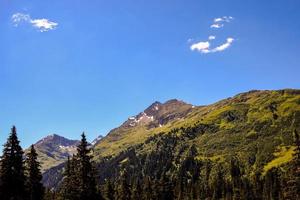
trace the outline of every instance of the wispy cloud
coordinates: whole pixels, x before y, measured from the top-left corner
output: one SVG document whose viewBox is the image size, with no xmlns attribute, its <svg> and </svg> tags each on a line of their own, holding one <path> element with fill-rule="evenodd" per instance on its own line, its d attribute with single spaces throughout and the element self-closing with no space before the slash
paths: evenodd
<svg viewBox="0 0 300 200">
<path fill-rule="evenodd" d="M 40 19 L 32 19 L 30 15 L 29 14 L 19 13 L 14 13 L 11 18 L 14 25 L 14 26 L 18 27 L 21 23 L 28 23 L 34 27 L 39 31 L 41 32 L 45 32 L 50 30 L 54 30 L 58 25 L 58 23 L 50 21 L 50 20 L 44 18 Z"/>
<path fill-rule="evenodd" d="M 213 24 L 209 27 L 218 29 L 224 27 L 224 24 L 227 23 L 231 22 L 234 18 L 231 16 L 224 16 L 222 17 L 216 18 L 213 20 Z"/>
<path fill-rule="evenodd" d="M 210 48 L 210 42 L 208 41 L 202 41 L 191 45 L 190 48 L 193 52 L 195 50 L 205 54 L 210 53 L 220 52 L 225 50 L 231 46 L 234 40 L 234 38 L 230 37 L 226 39 L 226 42 L 214 48 Z"/>
</svg>

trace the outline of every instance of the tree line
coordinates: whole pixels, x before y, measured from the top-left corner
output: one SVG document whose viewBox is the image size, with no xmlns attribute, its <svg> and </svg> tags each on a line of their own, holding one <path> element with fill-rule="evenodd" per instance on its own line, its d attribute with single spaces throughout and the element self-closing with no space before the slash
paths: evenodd
<svg viewBox="0 0 300 200">
<path fill-rule="evenodd" d="M 230 200 L 257 199 L 277 200 L 284 199 L 300 199 L 300 141 L 298 132 L 294 130 L 295 140 L 295 147 L 293 158 L 284 172 L 280 169 L 275 167 L 264 174 L 258 172 L 249 176 L 244 173 L 242 164 L 237 157 L 232 157 L 229 166 L 229 171 L 226 171 L 224 166 L 220 164 L 213 167 L 212 161 L 196 159 L 197 151 L 194 145 L 190 146 L 184 160 L 179 160 L 180 164 L 176 169 L 172 163 L 176 158 L 172 157 L 172 149 L 178 140 L 168 136 L 160 142 L 161 148 L 155 150 L 155 153 L 149 154 L 145 157 L 139 157 L 132 148 L 118 157 L 110 159 L 110 163 L 104 160 L 102 164 L 94 164 L 91 150 L 84 134 L 82 134 L 80 143 L 77 149 L 77 154 L 67 160 L 63 172 L 63 179 L 56 190 L 45 189 L 41 183 L 42 178 L 36 152 L 33 145 L 25 156 L 19 144 L 15 127 L 13 127 L 7 142 L 4 146 L 3 154 L 1 158 L 0 181 L 0 199 L 7 200 L 109 200 L 154 200 L 158 199 L 167 200 L 187 200 L 226 199 Z M 104 176 L 102 170 L 108 173 Z"/>
</svg>

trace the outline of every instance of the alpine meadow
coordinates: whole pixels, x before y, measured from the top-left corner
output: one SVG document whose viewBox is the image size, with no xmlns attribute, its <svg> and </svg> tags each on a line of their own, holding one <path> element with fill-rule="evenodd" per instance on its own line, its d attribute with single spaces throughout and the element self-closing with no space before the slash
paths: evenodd
<svg viewBox="0 0 300 200">
<path fill-rule="evenodd" d="M 0 200 L 300 200 L 300 37 L 300 2 L 296 0 L 250 0 L 243 1 L 235 0 L 155 0 L 151 1 L 137 0 L 91 0 L 87 2 L 80 0 L 26 1 L 0 0 L 0 145 L 0 196 Z"/>
</svg>

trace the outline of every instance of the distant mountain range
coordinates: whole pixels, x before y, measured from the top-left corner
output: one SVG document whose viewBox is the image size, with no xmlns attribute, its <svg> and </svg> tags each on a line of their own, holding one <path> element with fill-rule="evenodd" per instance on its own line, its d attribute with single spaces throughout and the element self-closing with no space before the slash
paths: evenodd
<svg viewBox="0 0 300 200">
<path fill-rule="evenodd" d="M 144 128 L 145 130 L 149 130 L 153 128 L 161 127 L 171 121 L 182 118 L 191 111 L 194 106 L 178 100 L 174 99 L 168 101 L 163 104 L 159 102 L 155 102 L 142 112 L 133 117 L 129 117 L 120 127 L 114 129 L 108 133 L 106 137 L 100 135 L 96 138 L 90 143 L 93 148 L 97 148 L 96 152 L 101 148 L 100 152 L 107 151 L 102 148 L 103 145 L 109 145 L 108 151 L 112 151 L 118 152 L 118 148 L 114 149 L 114 144 L 116 140 L 121 143 L 125 141 L 120 139 L 118 135 L 123 134 L 122 137 L 126 136 L 128 132 L 134 132 L 140 130 L 140 128 Z M 76 153 L 76 147 L 80 142 L 77 140 L 70 140 L 62 136 L 55 134 L 47 136 L 39 141 L 34 145 L 39 155 L 39 160 L 41 163 L 42 171 L 45 171 L 51 168 L 59 165 L 67 160 L 68 156 L 72 157 L 71 156 Z M 125 146 L 130 146 L 130 144 L 125 144 Z"/>
<path fill-rule="evenodd" d="M 175 173 L 187 155 L 191 146 L 195 146 L 197 151 L 196 159 L 210 160 L 214 163 L 228 163 L 231 156 L 237 155 L 244 164 L 246 172 L 250 174 L 259 171 L 263 173 L 276 166 L 284 166 L 289 163 L 292 158 L 293 146 L 293 137 L 292 133 L 294 129 L 300 129 L 300 90 L 287 89 L 274 91 L 251 91 L 234 96 L 206 106 L 196 106 L 174 99 L 163 103 L 155 102 L 143 111 L 129 118 L 117 128 L 113 129 L 104 137 L 99 137 L 92 142 L 93 154 L 99 170 L 99 183 L 106 178 L 117 177 L 122 168 L 126 168 L 131 176 L 137 177 L 146 175 L 157 176 L 163 171 L 168 171 L 168 174 Z M 44 172 L 44 184 L 49 187 L 57 187 L 60 180 L 63 164 L 67 158 L 76 152 L 78 141 L 70 140 L 57 135 L 50 135 L 36 144 Z M 166 159 L 170 159 L 167 164 Z M 158 158 L 166 158 L 161 160 Z"/>
</svg>

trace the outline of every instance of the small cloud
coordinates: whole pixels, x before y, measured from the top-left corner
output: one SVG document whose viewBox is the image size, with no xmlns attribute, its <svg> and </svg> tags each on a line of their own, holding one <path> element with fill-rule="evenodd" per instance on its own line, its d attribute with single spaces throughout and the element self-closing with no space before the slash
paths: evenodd
<svg viewBox="0 0 300 200">
<path fill-rule="evenodd" d="M 49 21 L 48 19 L 33 19 L 35 20 L 31 20 L 32 25 L 37 28 L 42 32 L 55 29 L 58 24 L 59 23 Z"/>
<path fill-rule="evenodd" d="M 223 27 L 225 25 L 223 24 L 213 24 L 209 27 L 218 29 Z"/>
<path fill-rule="evenodd" d="M 193 51 L 196 50 L 201 52 L 202 53 L 206 53 L 208 50 L 210 46 L 210 44 L 207 40 L 206 42 L 202 42 L 196 43 L 191 45 L 190 49 Z"/>
<path fill-rule="evenodd" d="M 217 39 L 215 38 L 217 37 L 212 35 L 207 38 L 210 40 L 212 40 Z"/>
<path fill-rule="evenodd" d="M 221 22 L 225 22 L 223 21 L 228 22 L 229 22 L 234 19 L 232 16 L 222 16 L 224 17 L 215 18 L 214 21 L 216 23 Z"/>
<path fill-rule="evenodd" d="M 214 22 L 220 22 L 224 20 L 221 18 L 216 18 L 215 17 Z"/>
<path fill-rule="evenodd" d="M 55 29 L 58 25 L 58 23 L 50 21 L 50 20 L 44 18 L 42 19 L 32 19 L 29 14 L 18 13 L 14 13 L 11 18 L 13 23 L 15 27 L 17 27 L 22 23 L 28 23 L 32 25 L 34 27 L 41 32 L 44 32 Z"/>
<path fill-rule="evenodd" d="M 218 28 L 216 29 L 221 28 L 224 26 L 224 22 L 228 23 L 232 21 L 234 18 L 231 16 L 225 16 L 217 18 L 214 19 L 214 23 L 209 27 L 214 28 Z"/>
<path fill-rule="evenodd" d="M 223 51 L 230 47 L 234 40 L 234 38 L 229 37 L 228 39 L 227 37 L 226 43 L 223 44 L 211 50 L 211 52 L 218 52 Z"/>
<path fill-rule="evenodd" d="M 210 47 L 210 43 L 208 41 L 196 43 L 192 45 L 191 45 L 190 49 L 193 51 L 196 50 L 200 52 L 205 54 L 207 53 L 211 53 L 220 52 L 225 50 L 231 46 L 234 40 L 234 38 L 229 37 L 224 44 L 221 45 L 211 49 L 208 47 Z"/>
</svg>

